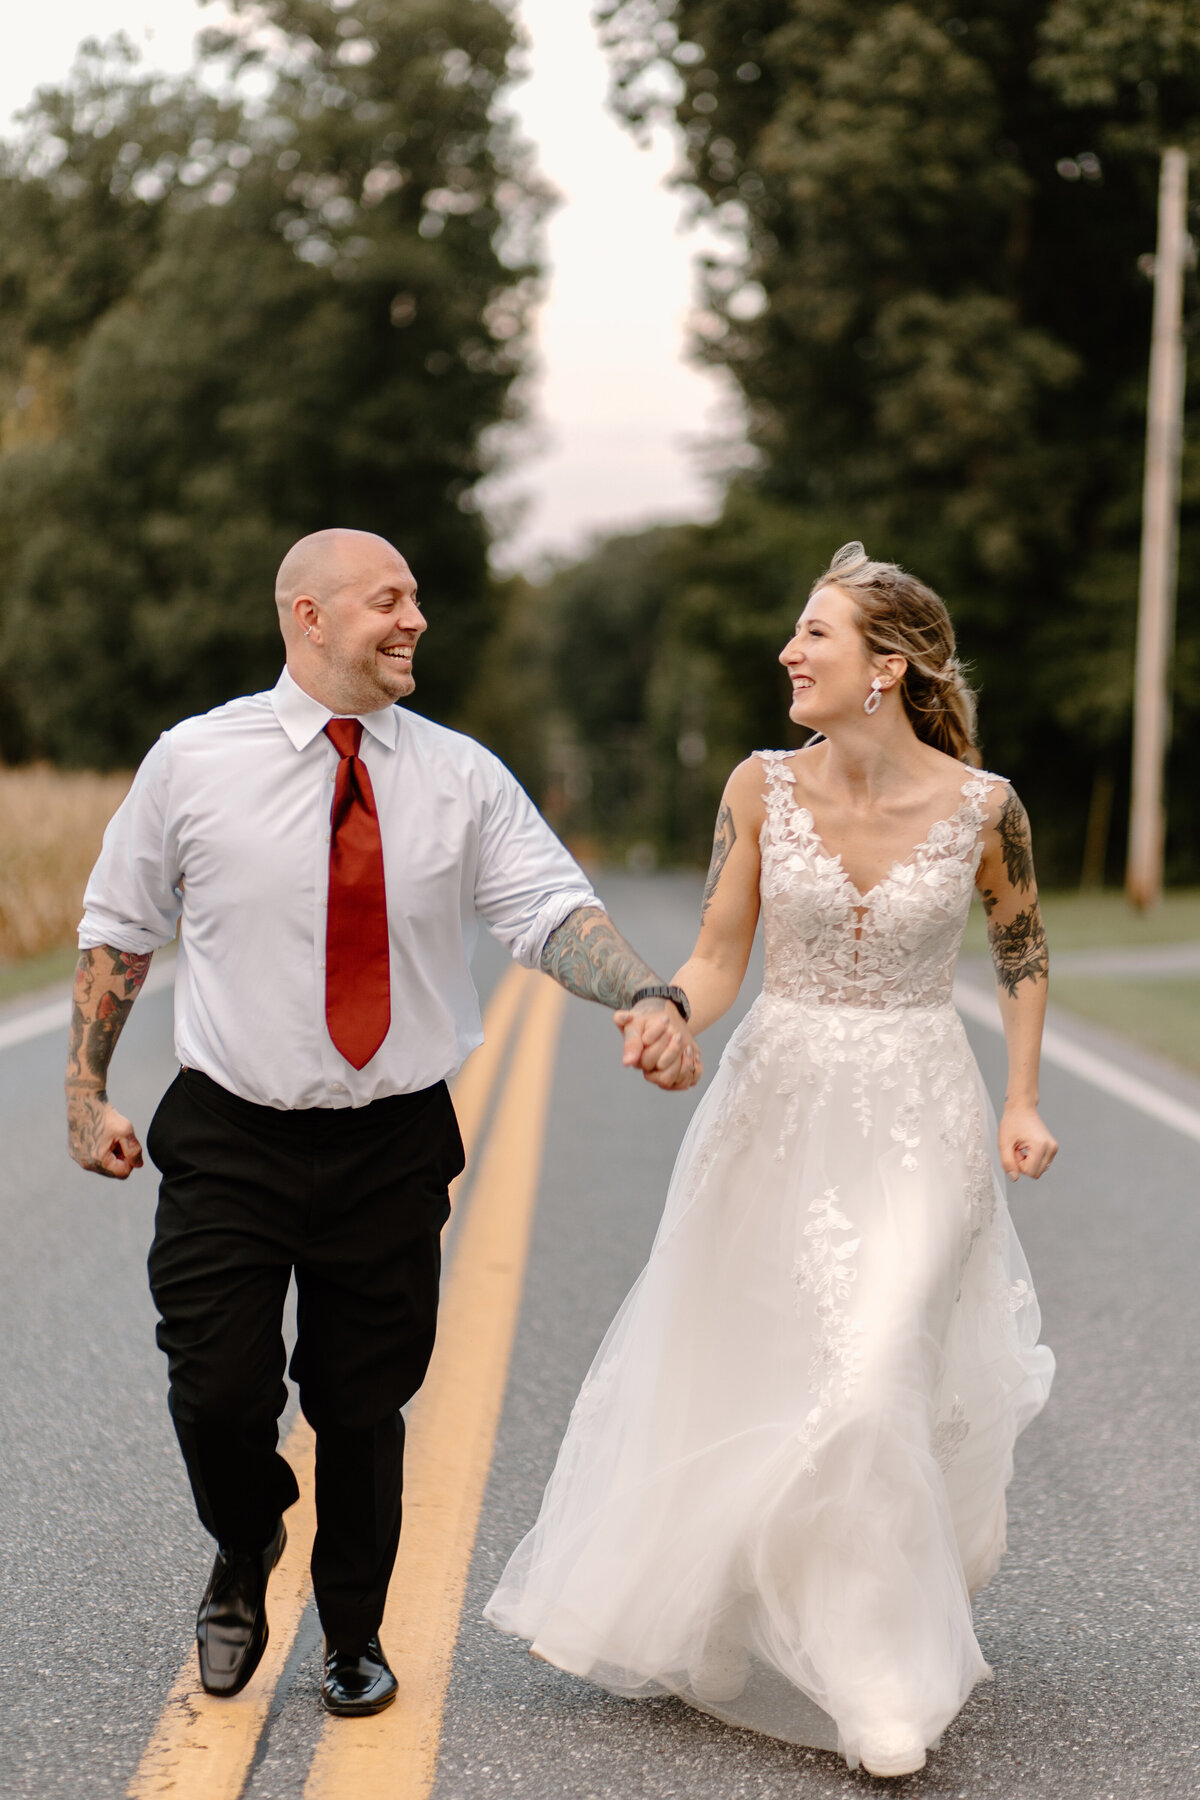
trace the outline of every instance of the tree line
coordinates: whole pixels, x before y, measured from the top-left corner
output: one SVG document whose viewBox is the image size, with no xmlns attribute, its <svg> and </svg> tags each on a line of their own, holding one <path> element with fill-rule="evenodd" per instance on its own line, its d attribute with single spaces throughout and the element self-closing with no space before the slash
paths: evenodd
<svg viewBox="0 0 1200 1800">
<path fill-rule="evenodd" d="M 0 715 L 0 752 L 98 766 L 131 765 L 165 724 L 276 679 L 280 652 L 270 596 L 275 566 L 295 537 L 331 522 L 375 530 L 402 544 L 426 580 L 440 624 L 422 658 L 424 701 L 443 715 L 457 706 L 499 610 L 475 488 L 489 467 L 488 433 L 510 416 L 537 273 L 534 239 L 545 196 L 523 147 L 496 112 L 516 42 L 511 19 L 488 0 L 246 0 L 232 29 L 205 33 L 195 74 L 179 81 L 145 74 L 122 42 L 85 45 L 69 83 L 40 91 L 0 169 Z"/>
<path fill-rule="evenodd" d="M 946 596 L 980 691 L 984 759 L 1018 783 L 1034 816 L 1046 872 L 1059 882 L 1120 875 L 1127 791 L 1152 272 L 1160 150 L 1175 141 L 1191 151 L 1193 231 L 1200 228 L 1200 10 L 1181 0 L 700 0 L 605 0 L 601 13 L 620 107 L 634 129 L 665 114 L 679 129 L 686 191 L 732 238 L 730 254 L 708 259 L 696 353 L 734 378 L 744 398 L 758 470 L 734 479 L 717 523 L 615 540 L 554 581 L 546 605 L 565 740 L 584 746 L 593 792 L 574 802 L 575 816 L 700 852 L 728 766 L 754 746 L 789 743 L 784 682 L 773 660 L 816 575 L 845 538 L 917 570 Z M 1200 448 L 1191 432 L 1185 456 L 1168 857 L 1174 879 L 1200 880 Z M 1189 279 L 1189 416 L 1200 393 L 1200 287 Z"/>
<path fill-rule="evenodd" d="M 493 742 L 568 829 L 603 846 L 702 856 L 725 773 L 751 747 L 792 741 L 776 654 L 828 554 L 850 536 L 920 572 L 946 595 L 979 686 L 985 760 L 1022 787 L 1052 879 L 1119 874 L 1126 798 L 1156 186 L 1162 145 L 1184 143 L 1200 194 L 1200 11 L 1184 0 L 604 0 L 598 9 L 618 106 L 633 131 L 665 116 L 679 133 L 682 185 L 730 244 L 706 260 L 694 353 L 731 376 L 744 400 L 753 467 L 737 460 L 716 522 L 617 535 L 540 586 L 488 576 L 488 527 L 474 497 L 525 358 L 544 191 L 498 108 L 517 42 L 507 10 L 489 0 L 273 0 L 243 8 L 247 30 L 207 34 L 197 78 L 169 83 L 94 47 L 65 87 L 42 93 L 0 168 L 7 229 L 0 254 L 0 753 L 127 764 L 169 720 L 272 678 L 278 652 L 264 592 L 289 539 L 332 518 L 380 530 L 405 546 L 434 599 L 419 704 Z M 1174 879 L 1200 879 L 1200 451 L 1189 435 L 1185 458 L 1168 857 Z M 1193 418 L 1200 370 L 1193 342 L 1188 399 Z M 1186 308 L 1194 331 L 1200 295 L 1193 273 Z"/>
</svg>

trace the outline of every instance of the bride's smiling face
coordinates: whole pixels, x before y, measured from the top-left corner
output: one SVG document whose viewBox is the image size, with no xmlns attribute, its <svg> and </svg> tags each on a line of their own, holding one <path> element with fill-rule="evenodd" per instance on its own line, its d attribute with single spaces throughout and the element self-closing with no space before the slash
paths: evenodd
<svg viewBox="0 0 1200 1800">
<path fill-rule="evenodd" d="M 805 727 L 823 730 L 836 719 L 860 712 L 871 690 L 872 678 L 878 674 L 891 681 L 884 665 L 870 654 L 859 628 L 855 604 L 843 590 L 831 584 L 819 588 L 810 598 L 798 621 L 794 635 L 779 656 L 791 679 L 793 696 L 789 717 Z"/>
</svg>

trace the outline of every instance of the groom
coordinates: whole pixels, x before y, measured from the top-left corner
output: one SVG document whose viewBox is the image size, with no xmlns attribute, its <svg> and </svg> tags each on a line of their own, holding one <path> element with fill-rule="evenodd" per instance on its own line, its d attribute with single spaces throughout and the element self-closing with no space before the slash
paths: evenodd
<svg viewBox="0 0 1200 1800">
<path fill-rule="evenodd" d="M 414 691 L 413 657 L 426 626 L 412 573 L 394 547 L 370 533 L 328 529 L 301 540 L 283 559 L 275 594 L 287 662 L 276 687 L 177 724 L 150 750 L 108 831 L 85 896 L 67 1078 L 70 1152 L 85 1169 L 122 1180 L 144 1160 L 136 1133 L 105 1093 L 109 1059 L 156 950 L 180 935 L 174 1027 L 181 1071 L 159 1104 L 147 1141 L 162 1178 L 149 1271 L 170 1378 L 170 1407 L 201 1520 L 219 1546 L 196 1622 L 201 1681 L 210 1694 L 234 1695 L 249 1681 L 267 1644 L 266 1585 L 286 1541 L 282 1514 L 299 1496 L 293 1472 L 278 1451 L 277 1421 L 286 1400 L 281 1314 L 293 1270 L 299 1299 L 292 1375 L 317 1442 L 313 1586 L 327 1644 L 322 1699 L 332 1714 L 377 1713 L 397 1691 L 377 1634 L 400 1535 L 404 1405 L 421 1385 L 434 1342 L 442 1229 L 464 1154 L 446 1084 L 483 1035 L 468 963 L 481 919 L 521 963 L 546 970 L 572 992 L 634 1013 L 623 1056 L 662 1088 L 691 1086 L 700 1071 L 683 995 L 667 988 L 614 929 L 581 871 L 505 768 L 478 744 L 395 705 Z"/>
</svg>

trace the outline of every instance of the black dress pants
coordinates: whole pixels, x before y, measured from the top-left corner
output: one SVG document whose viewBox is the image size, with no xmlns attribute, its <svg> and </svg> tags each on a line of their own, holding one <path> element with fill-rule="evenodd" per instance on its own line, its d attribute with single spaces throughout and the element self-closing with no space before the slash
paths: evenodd
<svg viewBox="0 0 1200 1800">
<path fill-rule="evenodd" d="M 169 1362 L 170 1408 L 202 1523 L 222 1545 L 242 1549 L 263 1548 L 298 1491 L 292 1470 L 278 1452 L 278 1420 L 286 1400 L 282 1314 L 293 1268 L 298 1292 L 298 1337 L 290 1371 L 316 1439 L 317 1532 L 312 1561 L 314 1590 L 324 1631 L 340 1648 L 361 1649 L 380 1624 L 400 1533 L 404 1427 L 400 1409 L 420 1387 L 433 1349 L 440 1268 L 440 1232 L 449 1214 L 448 1185 L 464 1166 L 461 1140 L 446 1084 L 353 1109 L 282 1111 L 242 1100 L 197 1071 L 184 1070 L 164 1095 L 150 1127 L 146 1146 L 162 1177 L 149 1267 L 151 1290 L 162 1319 L 156 1336 Z"/>
</svg>

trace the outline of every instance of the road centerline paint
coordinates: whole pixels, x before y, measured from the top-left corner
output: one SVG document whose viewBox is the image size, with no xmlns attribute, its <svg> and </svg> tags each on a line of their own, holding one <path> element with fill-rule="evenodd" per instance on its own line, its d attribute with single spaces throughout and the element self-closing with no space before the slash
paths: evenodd
<svg viewBox="0 0 1200 1800">
<path fill-rule="evenodd" d="M 157 1725 L 126 1793 L 132 1800 L 240 1800 L 310 1593 L 309 1563 L 315 1527 L 314 1479 L 315 1439 L 303 1415 L 296 1417 L 282 1450 L 297 1477 L 301 1497 L 286 1513 L 288 1545 L 270 1583 L 268 1598 L 269 1642 L 262 1664 L 245 1690 L 229 1700 L 207 1696 L 200 1687 L 195 1649 L 191 1647 L 173 1685 Z M 485 1042 L 468 1060 L 454 1086 L 455 1107 L 469 1163 L 478 1142 L 511 1037 L 533 983 L 544 979 L 514 965 L 502 977 L 485 1012 Z M 463 1177 L 450 1190 L 456 1199 Z"/>
<path fill-rule="evenodd" d="M 538 1189 L 554 1058 L 566 995 L 547 978 L 539 978 L 487 1144 L 442 1302 L 438 1342 L 428 1377 L 412 1411 L 406 1455 L 405 1524 L 381 1635 L 400 1686 L 399 1698 L 385 1713 L 363 1720 L 327 1720 L 313 1760 L 304 1800 L 426 1800 L 436 1776 L 442 1719 L 466 1582 L 506 1384 Z"/>
<path fill-rule="evenodd" d="M 213 1800 L 238 1800 L 280 1675 L 286 1663 L 310 1591 L 309 1564 L 315 1527 L 313 1475 L 315 1444 L 306 1420 L 298 1416 L 285 1442 L 284 1453 L 296 1475 L 301 1495 L 285 1516 L 289 1541 L 270 1582 L 268 1614 L 270 1637 L 262 1663 L 248 1687 L 232 1698 L 218 1699 L 205 1694 L 200 1686 L 194 1646 L 176 1678 L 158 1724 L 127 1792 L 128 1800 L 182 1800 L 191 1795 L 211 1796 Z"/>
</svg>

